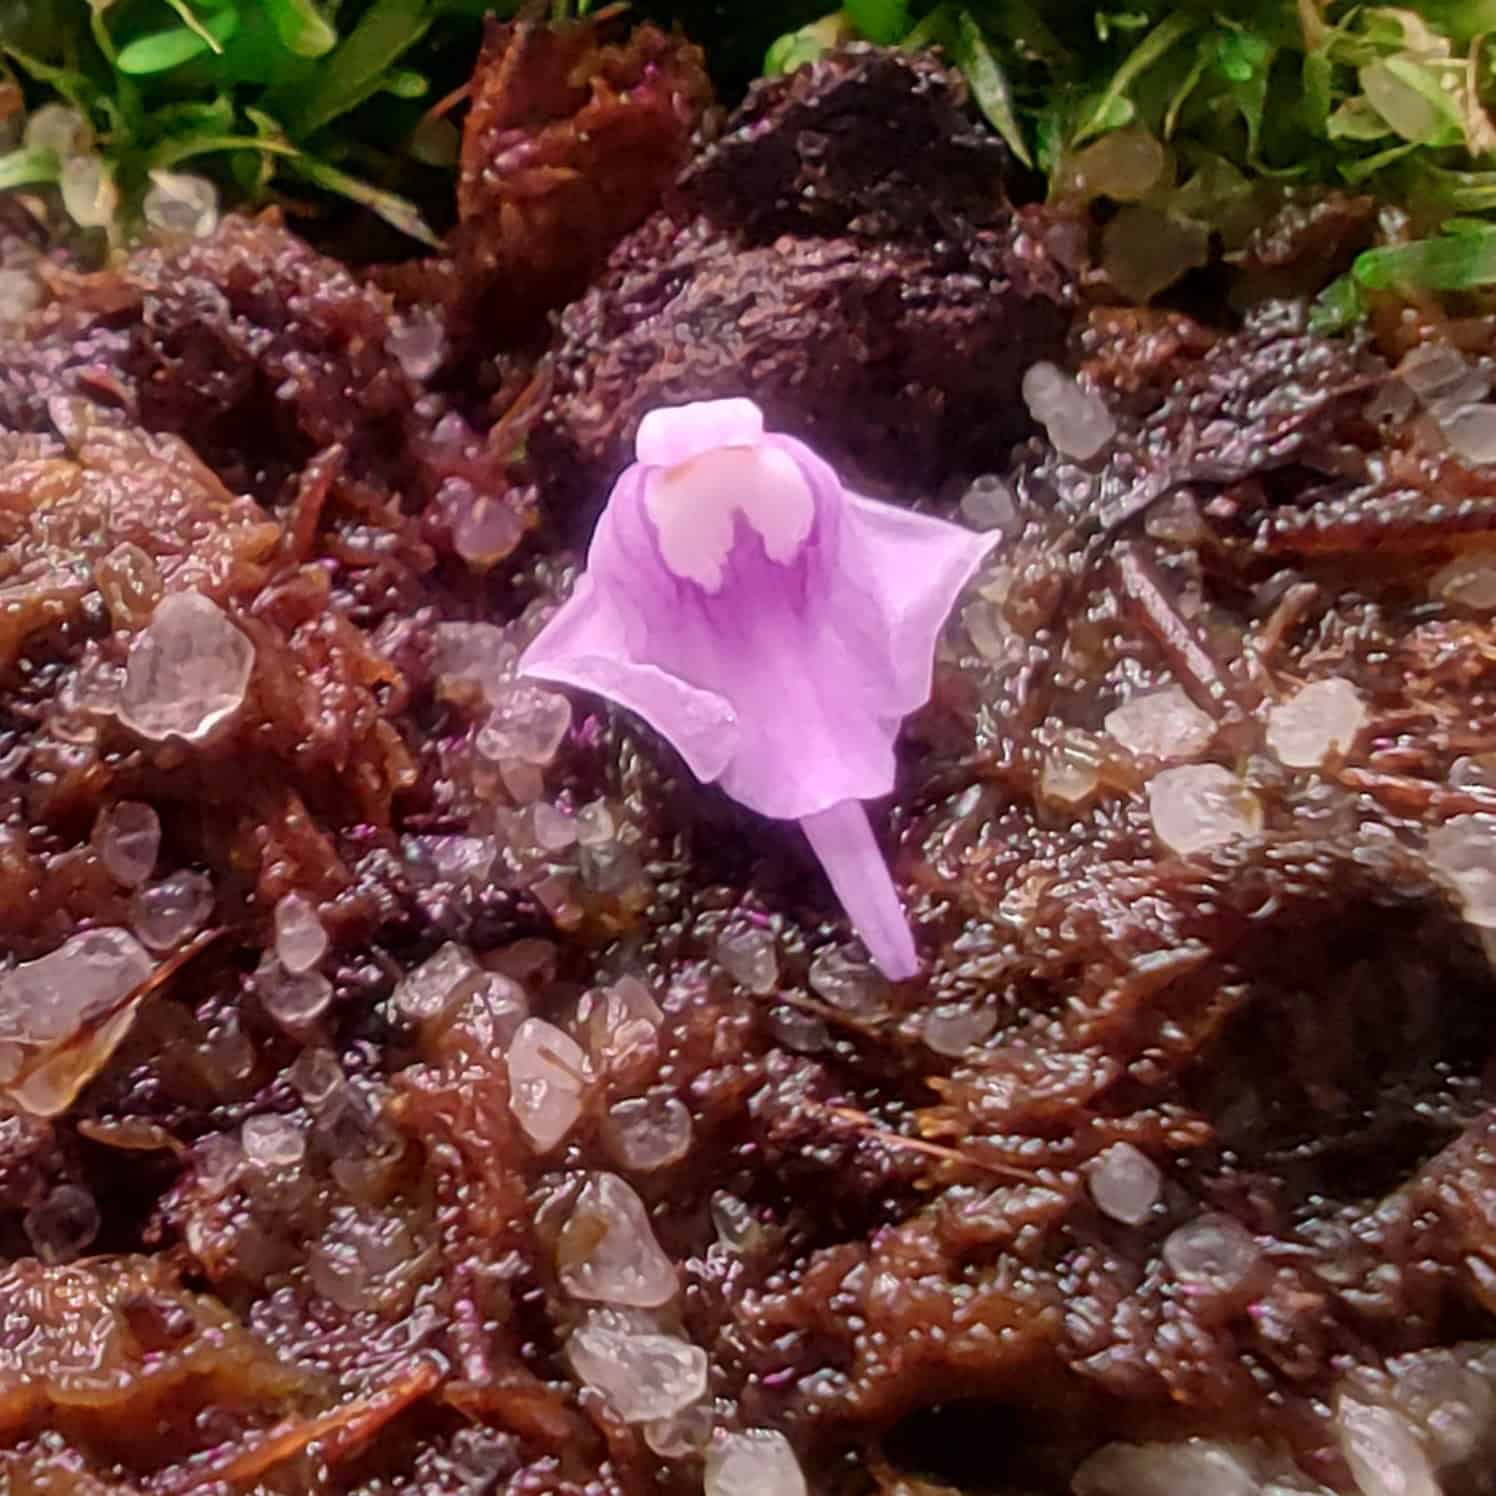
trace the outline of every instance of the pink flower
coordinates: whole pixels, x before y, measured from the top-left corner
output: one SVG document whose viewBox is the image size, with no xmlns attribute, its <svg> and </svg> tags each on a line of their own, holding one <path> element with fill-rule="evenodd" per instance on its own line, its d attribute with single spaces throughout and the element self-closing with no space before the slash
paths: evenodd
<svg viewBox="0 0 1496 1496">
<path fill-rule="evenodd" d="M 835 890 L 879 967 L 892 979 L 910 978 L 919 968 L 911 931 L 861 802 L 890 793 L 895 775 L 894 742 L 903 718 L 929 699 L 935 641 L 956 598 L 995 539 L 856 495 L 803 442 L 765 431 L 761 410 L 748 399 L 727 399 L 654 410 L 639 425 L 635 462 L 619 477 L 598 525 L 574 593 L 519 661 L 521 673 L 595 692 L 638 714 L 675 746 L 693 773 L 764 816 L 800 821 Z"/>
</svg>

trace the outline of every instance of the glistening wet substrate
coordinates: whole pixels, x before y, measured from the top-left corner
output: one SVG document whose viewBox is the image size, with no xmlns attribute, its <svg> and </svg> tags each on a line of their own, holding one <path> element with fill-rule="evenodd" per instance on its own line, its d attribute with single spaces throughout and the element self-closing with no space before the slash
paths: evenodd
<svg viewBox="0 0 1496 1496">
<path fill-rule="evenodd" d="M 627 54 L 565 53 L 656 104 L 643 135 L 568 125 L 578 101 L 549 76 L 525 98 L 550 166 L 604 138 L 655 163 L 633 204 L 568 197 L 495 170 L 468 180 L 458 260 L 364 277 L 320 257 L 276 222 L 229 219 L 208 239 L 158 241 L 96 276 L 47 261 L 37 310 L 0 356 L 1 931 L 15 963 L 0 979 L 0 1432 L 4 1478 L 16 1492 L 654 1493 L 1003 1491 L 1092 1495 L 1492 1489 L 1496 1170 L 1488 1085 L 1496 809 L 1495 481 L 1465 442 L 1496 328 L 1474 319 L 1455 346 L 1405 318 L 1375 340 L 1309 336 L 1301 300 L 1263 302 L 1241 322 L 1097 305 L 1082 216 L 1006 204 L 1001 154 L 933 64 L 855 53 L 761 91 L 654 210 L 704 100 L 690 59 L 653 38 L 631 84 Z M 640 414 L 661 403 L 744 392 L 869 491 L 1004 535 L 943 637 L 931 703 L 906 726 L 897 793 L 877 818 L 927 969 L 893 987 L 869 966 L 796 833 L 739 812 L 626 715 L 513 678 L 514 660 L 559 598 Z M 502 285 L 564 238 L 586 289 L 537 363 L 536 291 L 507 324 Z M 1314 256 L 1299 203 L 1262 238 L 1278 276 Z M 1459 410 L 1431 382 L 1416 340 L 1463 369 Z M 19 232 L 4 240 L 8 266 L 41 268 Z M 496 105 L 468 128 L 521 129 Z"/>
</svg>

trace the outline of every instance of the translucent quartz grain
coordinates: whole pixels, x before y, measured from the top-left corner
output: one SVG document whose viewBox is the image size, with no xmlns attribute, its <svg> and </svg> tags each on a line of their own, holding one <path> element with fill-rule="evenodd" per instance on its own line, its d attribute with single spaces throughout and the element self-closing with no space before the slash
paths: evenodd
<svg viewBox="0 0 1496 1496">
<path fill-rule="evenodd" d="M 679 1287 L 676 1270 L 659 1245 L 642 1201 L 632 1188 L 616 1175 L 596 1172 L 588 1177 L 561 1233 L 557 1249 L 559 1276 L 563 1289 L 576 1298 L 613 1305 L 640 1308 L 657 1308 L 672 1300 Z"/>
<path fill-rule="evenodd" d="M 581 1114 L 584 1093 L 591 1079 L 587 1056 L 571 1037 L 543 1019 L 531 1018 L 521 1024 L 510 1045 L 506 1060 L 510 1089 L 509 1108 L 537 1153 L 546 1153 L 566 1136 Z"/>
<path fill-rule="evenodd" d="M 115 881 L 126 887 L 137 887 L 148 879 L 155 866 L 161 842 L 161 825 L 156 810 L 144 803 L 126 800 L 108 807 L 100 814 L 95 830 L 95 842 L 102 864 Z"/>
<path fill-rule="evenodd" d="M 293 1166 L 302 1159 L 306 1150 L 306 1141 L 301 1131 L 291 1120 L 272 1114 L 248 1118 L 241 1128 L 241 1144 L 245 1157 L 251 1164 L 263 1169 L 272 1169 Z"/>
<path fill-rule="evenodd" d="M 741 1433 L 721 1433 L 706 1450 L 704 1496 L 808 1496 L 808 1488 L 797 1458 L 787 1439 L 775 1430 L 751 1429 Z"/>
<path fill-rule="evenodd" d="M 677 1097 L 666 1095 L 647 1095 L 618 1102 L 608 1109 L 604 1123 L 604 1136 L 610 1151 L 621 1167 L 636 1172 L 652 1172 L 677 1162 L 686 1156 L 692 1140 L 692 1122 L 690 1112 Z"/>
<path fill-rule="evenodd" d="M 1436 572 L 1430 583 L 1430 590 L 1435 597 L 1481 612 L 1496 610 L 1496 558 L 1483 553 L 1455 559 Z"/>
<path fill-rule="evenodd" d="M 961 1003 L 951 1002 L 935 1005 L 923 1016 L 922 1035 L 925 1043 L 933 1052 L 952 1058 L 959 1058 L 972 1048 L 983 1043 L 996 1030 L 997 1010 L 989 1004 Z"/>
<path fill-rule="evenodd" d="M 1101 396 L 1052 363 L 1038 362 L 1027 368 L 1022 381 L 1022 395 L 1034 419 L 1045 427 L 1055 448 L 1063 454 L 1084 461 L 1096 456 L 1111 441 L 1116 429 L 1115 421 Z"/>
<path fill-rule="evenodd" d="M 1186 765 L 1161 771 L 1150 780 L 1147 787 L 1151 820 L 1157 837 L 1171 850 L 1180 855 L 1192 855 L 1260 831 L 1263 822 L 1260 804 L 1243 782 L 1221 765 Z"/>
<path fill-rule="evenodd" d="M 157 882 L 139 887 L 132 904 L 131 925 L 143 943 L 155 950 L 166 951 L 181 945 L 205 927 L 214 910 L 214 894 L 211 881 L 206 874 L 190 871 L 179 871 Z"/>
<path fill-rule="evenodd" d="M 566 1354 L 574 1372 L 584 1382 L 602 1392 L 625 1423 L 642 1423 L 667 1419 L 699 1401 L 707 1391 L 708 1358 L 704 1350 L 676 1336 L 633 1329 L 606 1312 L 592 1312 L 568 1339 Z"/>
<path fill-rule="evenodd" d="M 458 1001 L 481 980 L 483 973 L 468 949 L 448 941 L 430 957 L 407 973 L 396 986 L 393 995 L 393 1004 L 403 1017 L 416 1022 L 422 1022 L 438 1016 Z"/>
<path fill-rule="evenodd" d="M 1139 1225 L 1149 1217 L 1161 1194 L 1162 1176 L 1157 1166 L 1138 1149 L 1127 1143 L 1116 1143 L 1106 1150 L 1094 1161 L 1087 1173 L 1088 1189 L 1097 1208 L 1110 1218 L 1127 1225 Z"/>
<path fill-rule="evenodd" d="M 1159 690 L 1145 692 L 1120 705 L 1107 715 L 1104 722 L 1105 731 L 1122 747 L 1135 757 L 1152 757 L 1167 761 L 1194 758 L 1208 748 L 1217 728 L 1214 719 L 1193 704 L 1181 687 L 1171 686 Z"/>
<path fill-rule="evenodd" d="M 1259 1488 L 1256 1478 L 1235 1452 L 1215 1442 L 1200 1438 L 1168 1443 L 1110 1443 L 1091 1455 L 1074 1475 L 1071 1487 L 1073 1496 L 1258 1496 Z"/>
<path fill-rule="evenodd" d="M 302 894 L 293 891 L 278 900 L 274 913 L 275 953 L 281 964 L 289 973 L 298 974 L 312 969 L 322 960 L 328 949 L 328 936 L 314 905 Z"/>
<path fill-rule="evenodd" d="M 245 699 L 254 661 L 254 646 L 213 601 L 193 591 L 167 595 L 155 608 L 150 624 L 131 642 L 119 704 L 120 718 L 142 736 L 157 740 L 178 736 L 190 741 L 200 741 L 231 716 Z"/>
<path fill-rule="evenodd" d="M 776 991 L 779 973 L 777 943 L 772 933 L 762 928 L 748 926 L 728 929 L 719 934 L 715 947 L 715 955 L 718 963 L 736 983 L 752 994 L 766 995 Z"/>
<path fill-rule="evenodd" d="M 158 170 L 151 172 L 151 183 L 142 200 L 142 216 L 151 227 L 164 234 L 183 237 L 205 237 L 213 233 L 219 219 L 217 187 L 210 179 L 196 174 Z"/>
<path fill-rule="evenodd" d="M 835 947 L 822 950 L 812 961 L 808 974 L 809 985 L 816 994 L 831 1005 L 851 1014 L 869 1016 L 882 1011 L 888 986 L 880 972 L 871 964 L 854 959 Z"/>
<path fill-rule="evenodd" d="M 333 997 L 333 987 L 327 977 L 316 971 L 297 973 L 288 972 L 274 957 L 266 957 L 256 974 L 256 985 L 263 1005 L 272 1019 L 293 1032 L 313 1022 L 325 1012 Z"/>
<path fill-rule="evenodd" d="M 1362 1496 L 1441 1496 L 1443 1489 L 1414 1427 L 1396 1411 L 1343 1396 L 1336 1401 L 1334 1420 L 1344 1458 Z"/>
<path fill-rule="evenodd" d="M 1287 699 L 1274 705 L 1268 713 L 1266 739 L 1269 747 L 1285 766 L 1297 768 L 1318 767 L 1333 754 L 1346 754 L 1367 722 L 1367 708 L 1353 685 L 1343 679 L 1329 678 L 1308 683 Z"/>
<path fill-rule="evenodd" d="M 1162 1251 L 1165 1262 L 1177 1280 L 1190 1289 L 1204 1294 L 1229 1295 L 1239 1290 L 1257 1267 L 1261 1259 L 1259 1249 L 1251 1234 L 1232 1216 L 1209 1212 L 1178 1228 L 1165 1240 Z"/>
<path fill-rule="evenodd" d="M 484 757 L 500 763 L 512 760 L 540 767 L 551 762 L 571 725 L 571 708 L 566 696 L 527 682 L 516 682 L 505 687 L 494 699 L 492 713 L 477 735 L 476 746 Z"/>
<path fill-rule="evenodd" d="M 1496 929 L 1496 815 L 1472 814 L 1455 817 L 1430 831 L 1427 840 L 1427 853 L 1431 864 L 1453 887 L 1461 901 L 1464 918 L 1472 924 L 1485 929 Z"/>
</svg>

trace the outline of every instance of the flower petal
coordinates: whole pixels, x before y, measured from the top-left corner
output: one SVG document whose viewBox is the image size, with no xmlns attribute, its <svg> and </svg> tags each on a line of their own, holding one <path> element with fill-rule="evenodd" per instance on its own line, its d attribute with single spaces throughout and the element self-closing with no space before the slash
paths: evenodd
<svg viewBox="0 0 1496 1496">
<path fill-rule="evenodd" d="M 843 512 L 840 563 L 831 581 L 835 594 L 827 610 L 838 615 L 878 618 L 878 647 L 886 666 L 889 694 L 881 710 L 899 719 L 923 705 L 931 694 L 935 644 L 961 592 L 1001 536 L 983 534 L 847 492 Z"/>
<path fill-rule="evenodd" d="M 572 595 L 523 655 L 518 667 L 521 674 L 592 691 L 636 713 L 676 748 L 696 778 L 706 783 L 718 779 L 737 755 L 741 733 L 732 704 L 722 696 L 696 687 L 640 658 L 630 639 L 638 628 L 588 574 L 581 576 Z"/>
<path fill-rule="evenodd" d="M 917 974 L 919 967 L 917 951 L 898 894 L 881 851 L 873 835 L 862 803 L 849 799 L 802 820 L 802 827 L 842 904 L 879 969 L 892 980 L 906 980 Z"/>
</svg>

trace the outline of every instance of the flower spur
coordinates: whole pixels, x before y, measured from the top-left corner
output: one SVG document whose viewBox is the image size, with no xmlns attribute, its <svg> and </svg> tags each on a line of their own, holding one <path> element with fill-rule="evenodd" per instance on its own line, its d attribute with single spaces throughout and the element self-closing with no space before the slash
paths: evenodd
<svg viewBox="0 0 1496 1496">
<path fill-rule="evenodd" d="M 895 777 L 894 743 L 902 720 L 930 696 L 935 641 L 957 596 L 996 539 L 851 493 L 808 445 L 766 430 L 759 407 L 741 397 L 657 409 L 644 416 L 636 438 L 636 458 L 614 485 L 573 594 L 523 654 L 520 673 L 594 692 L 635 713 L 674 745 L 694 775 L 768 818 L 797 819 L 875 962 L 890 979 L 907 979 L 919 969 L 913 936 L 861 802 L 890 793 Z"/>
</svg>

